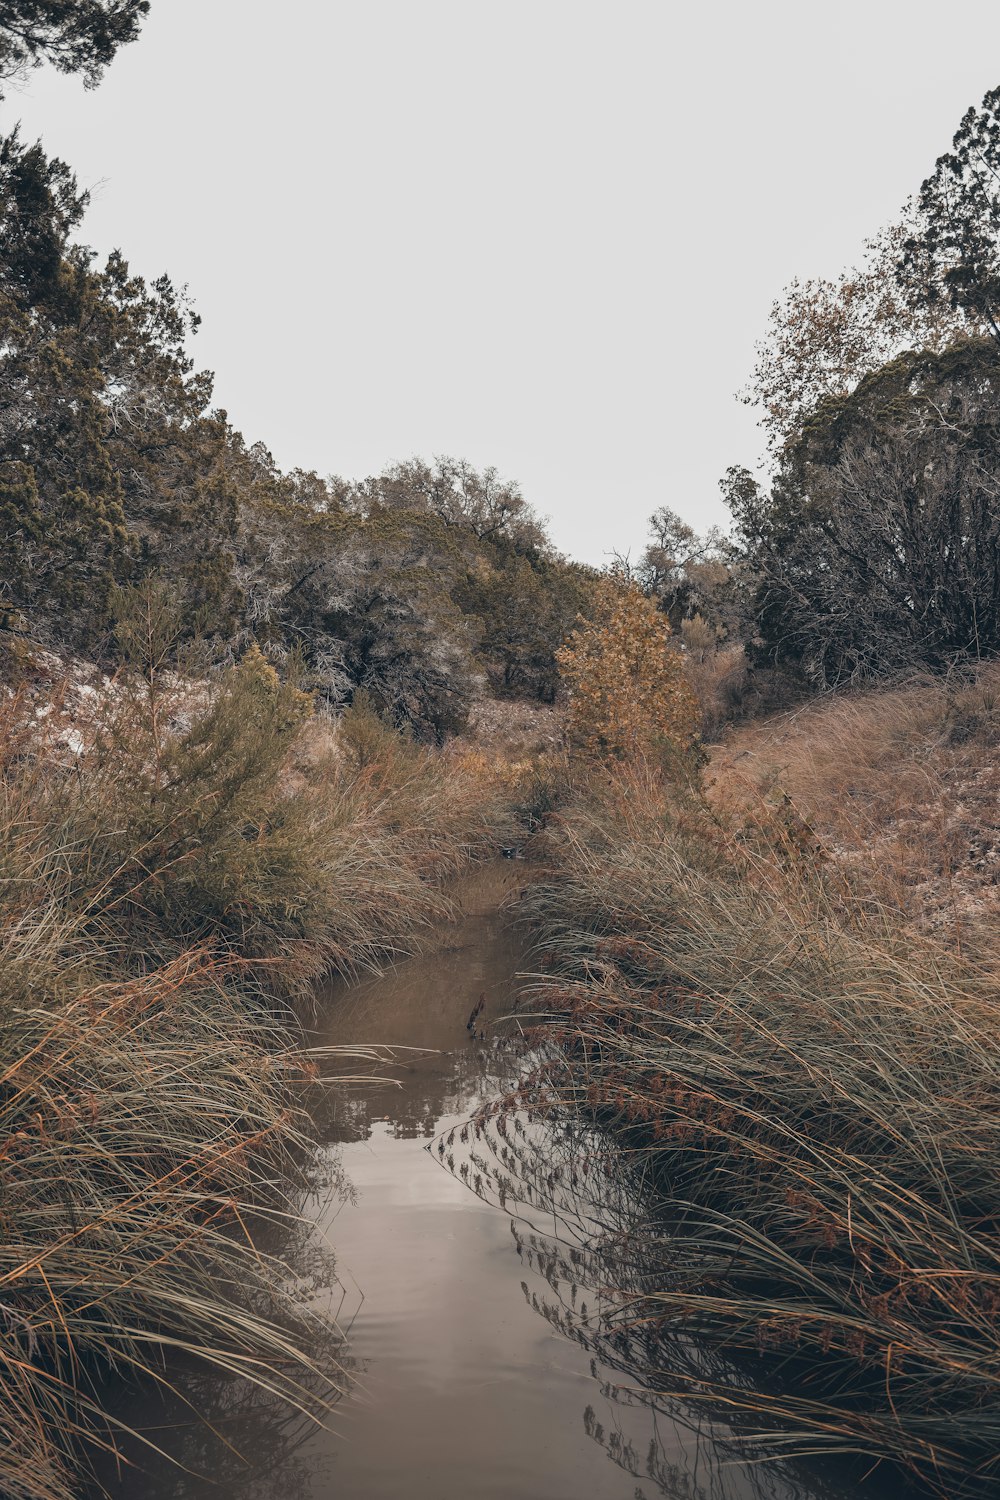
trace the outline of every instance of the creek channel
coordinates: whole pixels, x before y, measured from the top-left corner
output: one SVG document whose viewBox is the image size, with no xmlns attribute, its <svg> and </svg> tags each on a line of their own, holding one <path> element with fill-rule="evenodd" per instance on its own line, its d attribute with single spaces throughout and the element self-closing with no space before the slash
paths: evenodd
<svg viewBox="0 0 1000 1500">
<path fill-rule="evenodd" d="M 517 1077 L 516 1049 L 502 1039 L 502 1018 L 513 1012 L 526 949 L 507 915 L 527 877 L 524 864 L 506 860 L 473 872 L 456 893 L 456 915 L 432 946 L 377 979 L 331 986 L 322 997 L 316 1045 L 393 1047 L 393 1065 L 365 1063 L 372 1076 L 346 1089 L 333 1081 L 316 1118 L 329 1176 L 350 1182 L 354 1200 L 319 1193 L 304 1208 L 316 1227 L 288 1257 L 313 1296 L 332 1245 L 352 1384 L 326 1430 L 293 1420 L 253 1393 L 215 1379 L 195 1382 L 189 1399 L 210 1416 L 221 1442 L 188 1415 L 157 1423 L 151 1437 L 184 1465 L 183 1473 L 147 1455 L 139 1469 L 103 1481 L 114 1500 L 497 1500 L 842 1500 L 858 1491 L 845 1477 L 760 1460 L 725 1426 L 650 1394 L 626 1347 L 601 1333 L 584 1244 L 607 1205 L 578 1204 L 575 1224 L 524 1189 L 510 1201 L 486 1190 L 488 1163 L 461 1139 L 469 1116 Z M 529 1126 L 520 1135 L 520 1153 L 539 1157 L 528 1172 L 550 1177 L 559 1147 Z M 472 1037 L 466 1021 L 482 996 L 485 1004 Z M 121 1414 L 150 1431 L 148 1411 Z"/>
</svg>

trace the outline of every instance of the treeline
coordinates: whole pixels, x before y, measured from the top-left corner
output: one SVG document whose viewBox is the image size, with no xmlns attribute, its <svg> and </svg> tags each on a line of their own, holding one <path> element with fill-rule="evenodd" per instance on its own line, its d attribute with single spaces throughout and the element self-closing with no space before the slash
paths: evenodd
<svg viewBox="0 0 1000 1500">
<path fill-rule="evenodd" d="M 560 558 L 516 483 L 457 459 L 410 460 L 357 482 L 279 469 L 262 443 L 248 443 L 213 402 L 212 378 L 193 364 L 187 347 L 199 321 L 185 293 L 164 276 L 148 282 L 116 251 L 103 264 L 76 238 L 87 203 L 68 166 L 12 132 L 0 141 L 0 630 L 91 657 L 115 659 L 116 606 L 122 590 L 166 577 L 187 635 L 223 663 L 258 643 L 276 663 L 294 655 L 315 693 L 339 708 L 361 688 L 387 718 L 438 738 L 462 725 L 472 698 L 482 690 L 552 699 L 557 678 L 554 654 L 585 601 L 593 572 Z M 19 0 L 0 6 L 0 78 L 10 78 L 44 59 L 94 84 L 119 45 L 134 38 L 149 5 L 143 0 L 88 0 L 84 5 Z"/>
<path fill-rule="evenodd" d="M 834 279 L 795 280 L 774 305 L 745 399 L 759 410 L 769 445 L 763 480 L 741 466 L 731 466 L 721 484 L 735 527 L 700 538 L 667 508 L 652 516 L 652 539 L 635 572 L 681 633 L 702 651 L 723 639 L 743 641 L 750 672 L 773 692 L 806 691 L 874 681 L 916 669 L 939 672 L 988 658 L 1000 650 L 1000 87 L 966 112 L 951 144 L 897 220 L 866 243 L 862 263 Z"/>
<path fill-rule="evenodd" d="M 116 660 L 116 599 L 158 577 L 168 578 L 186 630 L 217 663 L 236 660 L 255 643 L 277 664 L 293 657 L 315 695 L 341 708 L 362 688 L 384 717 L 438 740 L 460 727 L 479 692 L 553 699 L 559 679 L 556 653 L 579 616 L 594 608 L 595 571 L 561 558 L 516 482 L 458 459 L 410 460 L 359 481 L 279 469 L 264 445 L 247 441 L 213 402 L 212 377 L 193 366 L 188 347 L 199 321 L 185 293 L 164 276 L 147 282 L 116 252 L 102 265 L 77 238 L 86 203 L 69 168 L 13 132 L 0 141 L 0 466 L 0 640 L 26 636 L 66 651 Z M 652 515 L 650 543 L 630 574 L 661 607 L 695 668 L 722 643 L 744 645 L 750 672 L 808 690 L 981 659 L 1000 648 L 1000 429 L 997 414 L 1000 330 L 1000 89 L 966 114 L 953 143 L 896 223 L 867 244 L 864 262 L 835 281 L 796 281 L 775 306 L 747 397 L 759 404 L 770 443 L 770 481 L 732 467 L 722 484 L 736 527 L 701 537 L 666 506 Z M 148 6 L 135 0 L 90 0 L 82 7 L 24 0 L 0 8 L 0 78 L 45 59 L 94 83 L 118 46 L 134 37 Z M 731 680 L 731 701 L 706 712 L 706 725 L 745 705 L 745 680 Z M 705 673 L 704 699 L 719 685 Z"/>
<path fill-rule="evenodd" d="M 0 582 L 0 625 L 84 654 L 113 654 L 116 591 L 156 576 L 167 578 L 188 630 L 224 659 L 259 643 L 275 660 L 297 653 L 313 690 L 340 706 L 362 687 L 389 718 L 438 736 L 459 727 L 485 675 L 499 693 L 552 697 L 556 679 L 554 652 L 583 604 L 591 573 L 560 558 L 516 484 L 457 460 L 411 461 L 354 483 L 298 470 L 283 474 L 262 444 L 249 445 L 212 401 L 212 378 L 194 368 L 185 346 L 199 319 L 167 276 L 147 283 L 115 252 L 103 266 L 73 238 L 87 203 L 68 168 L 13 133 L 0 143 L 0 324 L 5 352 L 0 368 L 0 508 L 5 564 Z"/>
<path fill-rule="evenodd" d="M 863 261 L 834 280 L 795 280 L 775 304 L 744 399 L 758 409 L 767 439 L 766 478 L 732 465 L 720 483 L 734 526 L 701 535 L 665 505 L 650 518 L 650 540 L 638 562 L 619 567 L 657 601 L 683 645 L 711 732 L 732 716 L 788 701 L 789 695 L 883 680 L 918 671 L 944 672 L 981 662 L 1000 652 L 1000 87 L 966 112 L 951 144 L 897 220 L 866 243 Z M 705 667 L 723 645 L 729 666 Z"/>
<path fill-rule="evenodd" d="M 761 406 L 774 460 L 772 482 L 763 487 L 745 469 L 731 468 L 723 486 L 735 518 L 749 650 L 754 663 L 787 670 L 817 688 L 874 678 L 918 667 L 940 670 L 997 653 L 1000 639 L 1000 88 L 965 113 L 952 143 L 895 224 L 867 244 L 864 262 L 835 280 L 796 281 L 774 307 L 747 397 Z"/>
</svg>

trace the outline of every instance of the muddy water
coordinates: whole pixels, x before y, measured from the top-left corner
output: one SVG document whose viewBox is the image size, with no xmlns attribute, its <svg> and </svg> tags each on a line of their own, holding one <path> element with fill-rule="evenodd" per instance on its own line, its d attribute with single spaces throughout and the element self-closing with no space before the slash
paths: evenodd
<svg viewBox="0 0 1000 1500">
<path fill-rule="evenodd" d="M 840 1500 L 855 1490 L 832 1481 L 743 1462 L 730 1434 L 675 1408 L 650 1406 L 624 1364 L 587 1335 L 589 1313 L 578 1297 L 579 1254 L 556 1223 L 525 1223 L 469 1190 L 477 1167 L 462 1158 L 460 1128 L 477 1105 L 495 1095 L 514 1063 L 495 1023 L 511 1011 L 522 953 L 498 907 L 515 899 L 525 868 L 513 861 L 480 872 L 464 885 L 458 917 L 428 955 L 406 961 L 380 980 L 332 989 L 324 999 L 319 1045 L 390 1044 L 398 1050 L 394 1067 L 370 1065 L 364 1083 L 331 1089 L 317 1119 L 330 1169 L 344 1167 L 357 1201 L 330 1205 L 319 1197 L 305 1208 L 334 1247 L 356 1385 L 327 1432 L 294 1424 L 253 1396 L 210 1384 L 199 1393 L 226 1438 L 225 1451 L 198 1438 L 194 1424 L 172 1417 L 161 1440 L 188 1465 L 187 1475 L 169 1477 L 163 1465 L 111 1488 L 123 1500 L 149 1495 L 228 1500 L 625 1500 Z M 482 997 L 481 1038 L 469 1037 L 466 1021 Z M 455 1127 L 449 1146 L 437 1144 Z"/>
</svg>

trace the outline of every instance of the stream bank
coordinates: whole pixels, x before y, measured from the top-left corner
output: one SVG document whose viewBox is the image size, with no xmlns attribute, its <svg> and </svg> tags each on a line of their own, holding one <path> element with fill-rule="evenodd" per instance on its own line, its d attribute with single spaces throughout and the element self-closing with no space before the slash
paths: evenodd
<svg viewBox="0 0 1000 1500">
<path fill-rule="evenodd" d="M 142 1471 L 107 1486 L 118 1500 L 320 1500 L 337 1494 L 350 1500 L 650 1500 L 843 1500 L 854 1488 L 767 1465 L 736 1463 L 729 1432 L 670 1408 L 656 1409 L 628 1391 L 629 1379 L 586 1338 L 575 1337 L 558 1308 L 579 1255 L 550 1224 L 519 1222 L 466 1187 L 459 1162 L 448 1171 L 436 1146 L 509 1083 L 517 1056 L 499 1037 L 496 1021 L 512 1011 L 525 950 L 506 913 L 526 880 L 523 862 L 504 861 L 476 870 L 462 881 L 455 916 L 431 951 L 402 962 L 386 975 L 352 985 L 336 984 L 321 999 L 317 1046 L 395 1046 L 396 1066 L 369 1065 L 370 1078 L 345 1090 L 334 1081 L 316 1115 L 327 1175 L 346 1173 L 356 1201 L 316 1194 L 301 1210 L 315 1232 L 298 1236 L 286 1254 L 308 1297 L 330 1296 L 317 1269 L 323 1239 L 334 1246 L 341 1323 L 347 1335 L 355 1386 L 325 1432 L 296 1421 L 240 1387 L 202 1382 L 194 1397 L 208 1407 L 223 1443 L 181 1412 L 130 1410 L 130 1423 L 156 1427 L 165 1447 L 187 1466 L 181 1474 L 146 1456 Z M 482 996 L 481 1038 L 468 1035 L 467 1020 Z"/>
</svg>

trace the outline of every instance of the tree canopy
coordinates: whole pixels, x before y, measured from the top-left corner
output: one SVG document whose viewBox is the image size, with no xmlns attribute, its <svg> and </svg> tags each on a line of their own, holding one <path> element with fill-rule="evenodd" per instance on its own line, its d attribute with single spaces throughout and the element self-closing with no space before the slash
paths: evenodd
<svg viewBox="0 0 1000 1500">
<path fill-rule="evenodd" d="M 561 560 L 515 482 L 457 458 L 409 459 L 357 482 L 279 469 L 262 443 L 247 443 L 213 402 L 212 377 L 196 369 L 188 349 L 199 322 L 185 293 L 165 275 L 147 282 L 116 251 L 103 264 L 74 240 L 86 202 L 66 165 L 21 142 L 16 132 L 0 142 L 0 527 L 5 565 L 0 580 L 0 628 L 25 629 L 49 644 L 114 656 L 116 602 L 121 586 L 166 577 L 187 627 L 224 658 L 260 642 L 276 657 L 295 653 L 303 662 L 311 688 L 335 706 L 363 690 L 386 717 L 436 737 L 458 727 L 485 680 L 499 693 L 552 698 L 558 678 L 555 652 L 584 604 L 592 573 Z"/>
<path fill-rule="evenodd" d="M 815 685 L 824 686 L 918 666 L 938 669 L 1000 651 L 1000 95 L 998 88 L 964 115 L 949 152 L 942 155 L 898 223 L 869 243 L 864 264 L 833 281 L 795 282 L 773 309 L 769 337 L 760 347 L 753 389 L 770 436 L 774 471 L 770 485 L 758 483 L 745 469 L 731 469 L 723 486 L 737 525 L 749 649 L 755 661 L 793 667 Z"/>
<path fill-rule="evenodd" d="M 991 343 L 966 341 L 942 353 L 906 354 L 868 377 L 850 395 L 821 405 L 786 450 L 769 494 L 744 471 L 731 470 L 725 485 L 747 561 L 753 653 L 759 662 L 798 667 L 814 685 L 827 686 L 920 665 L 937 668 L 1000 651 L 1000 368 Z"/>
<path fill-rule="evenodd" d="M 150 9 L 150 0 L 0 0 L 0 80 L 8 80 L 45 61 L 65 73 L 81 73 L 86 86 L 94 87 L 120 47 L 136 39 L 142 23 Z"/>
<path fill-rule="evenodd" d="M 906 253 L 905 246 L 919 244 L 922 221 L 916 204 L 907 203 L 900 220 L 866 242 L 863 261 L 832 280 L 823 278 L 795 279 L 772 306 L 767 333 L 757 346 L 754 372 L 742 399 L 758 406 L 771 450 L 777 453 L 822 401 L 847 395 L 860 381 L 906 349 L 940 351 L 961 336 L 975 336 L 983 330 L 973 308 L 957 306 L 941 294 L 943 284 L 925 256 Z"/>
<path fill-rule="evenodd" d="M 913 304 L 935 308 L 943 303 L 1000 342 L 1000 87 L 987 92 L 980 107 L 969 107 L 953 139 L 951 151 L 943 154 L 920 189 L 918 223 L 903 244 L 896 272 L 909 283 Z"/>
</svg>

